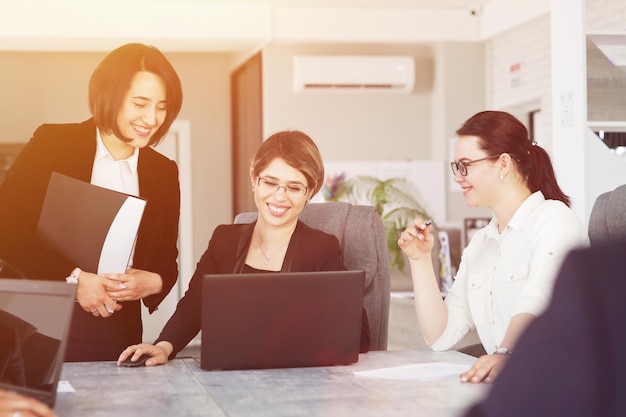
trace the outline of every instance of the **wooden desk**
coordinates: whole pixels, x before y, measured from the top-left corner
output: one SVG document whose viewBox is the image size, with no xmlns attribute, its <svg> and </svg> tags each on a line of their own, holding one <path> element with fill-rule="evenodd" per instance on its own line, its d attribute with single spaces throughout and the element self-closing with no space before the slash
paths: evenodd
<svg viewBox="0 0 626 417">
<path fill-rule="evenodd" d="M 355 376 L 353 372 L 432 361 L 450 362 L 471 365 L 475 359 L 457 352 L 403 351 L 378 351 L 360 355 L 358 364 L 347 366 L 242 371 L 203 371 L 196 359 L 179 359 L 171 361 L 166 366 L 135 368 L 119 368 L 112 362 L 64 363 L 62 379 L 70 381 L 76 393 L 58 393 L 55 409 L 60 417 L 155 416 L 227 416 L 232 417 L 249 416 L 260 417 L 341 416 L 446 417 L 462 415 L 464 409 L 487 393 L 488 385 L 463 384 L 455 377 L 425 382 L 378 379 Z"/>
</svg>

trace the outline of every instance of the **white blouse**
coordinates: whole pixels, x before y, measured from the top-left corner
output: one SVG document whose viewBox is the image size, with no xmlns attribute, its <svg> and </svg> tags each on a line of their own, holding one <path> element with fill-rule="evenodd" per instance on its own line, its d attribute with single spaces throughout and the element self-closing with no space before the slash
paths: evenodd
<svg viewBox="0 0 626 417">
<path fill-rule="evenodd" d="M 566 254 L 574 247 L 588 245 L 588 236 L 582 223 L 572 210 L 560 201 L 545 199 L 542 193 L 538 191 L 529 196 L 520 206 L 502 233 L 498 232 L 495 218 L 484 228 L 476 232 L 463 253 L 458 272 L 452 287 L 445 300 L 448 310 L 447 326 L 441 336 L 430 348 L 437 351 L 450 349 L 470 331 L 475 329 L 487 353 L 493 353 L 503 340 L 512 316 L 521 313 L 528 313 L 537 316 L 547 307 L 558 271 Z"/>
<path fill-rule="evenodd" d="M 133 154 L 125 160 L 115 160 L 107 149 L 102 140 L 99 130 L 97 130 L 96 140 L 97 142 L 96 153 L 92 170 L 91 184 L 132 195 L 139 196 L 139 189 L 138 174 L 137 170 L 138 162 L 139 149 L 135 148 Z"/>
<path fill-rule="evenodd" d="M 99 129 L 97 129 L 96 139 L 97 143 L 96 148 L 96 152 L 92 169 L 91 184 L 127 194 L 139 196 L 138 163 L 139 149 L 135 148 L 133 154 L 124 160 L 114 160 L 114 159 L 104 144 Z M 134 247 L 133 247 L 128 268 L 132 267 L 134 255 Z"/>
</svg>

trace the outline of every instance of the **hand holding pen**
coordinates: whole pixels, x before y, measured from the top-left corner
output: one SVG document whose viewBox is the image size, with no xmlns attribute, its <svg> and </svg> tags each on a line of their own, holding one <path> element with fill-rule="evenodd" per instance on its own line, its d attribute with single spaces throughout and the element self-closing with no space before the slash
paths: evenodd
<svg viewBox="0 0 626 417">
<path fill-rule="evenodd" d="M 410 260 L 416 260 L 422 258 L 424 254 L 429 254 L 434 244 L 434 239 L 429 231 L 432 224 L 432 219 L 422 223 L 421 219 L 416 219 L 414 225 L 407 227 L 400 237 L 398 241 L 399 246 Z"/>
<path fill-rule="evenodd" d="M 401 240 L 411 240 L 414 236 L 421 240 L 425 239 L 424 238 L 424 232 L 429 229 L 432 224 L 432 220 L 428 220 L 421 225 L 415 225 L 408 228 L 401 235 Z M 415 230 L 415 234 L 411 233 L 411 229 Z"/>
<path fill-rule="evenodd" d="M 415 230 L 416 229 L 418 233 L 422 233 L 432 225 L 432 220 L 428 220 L 421 226 L 415 226 Z"/>
</svg>

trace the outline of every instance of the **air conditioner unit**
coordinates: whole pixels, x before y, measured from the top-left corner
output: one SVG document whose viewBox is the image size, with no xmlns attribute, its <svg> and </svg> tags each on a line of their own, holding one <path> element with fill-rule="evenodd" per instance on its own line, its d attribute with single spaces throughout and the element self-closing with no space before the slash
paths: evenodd
<svg viewBox="0 0 626 417">
<path fill-rule="evenodd" d="M 410 56 L 346 56 L 312 55 L 310 56 L 294 56 L 293 63 L 293 84 L 295 93 L 304 92 L 374 92 L 397 93 L 411 93 L 414 86 L 414 58 Z"/>
</svg>

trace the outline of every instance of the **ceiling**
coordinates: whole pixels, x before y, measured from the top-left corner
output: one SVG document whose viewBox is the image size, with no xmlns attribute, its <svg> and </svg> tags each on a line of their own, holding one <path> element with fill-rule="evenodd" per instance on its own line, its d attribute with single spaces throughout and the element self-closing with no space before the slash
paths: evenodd
<svg viewBox="0 0 626 417">
<path fill-rule="evenodd" d="M 474 8 L 479 7 L 489 2 L 497 1 L 499 0 L 266 0 L 271 4 L 283 6 L 321 6 L 344 7 L 383 7 L 387 8 L 394 7 L 409 7 L 413 8 L 417 7 L 428 8 Z M 219 2 L 224 0 L 192 0 L 200 2 Z M 250 2 L 250 0 L 229 0 L 232 2 L 239 2 L 241 3 Z M 144 0 L 147 1 L 155 1 L 153 0 Z"/>
<path fill-rule="evenodd" d="M 395 43 L 426 43 L 456 41 L 480 41 L 549 10 L 549 3 L 544 0 L 88 0 L 30 0 L 10 1 L 0 0 L 3 4 L 0 15 L 0 51 L 104 51 L 130 40 L 156 44 L 167 52 L 229 52 L 244 53 L 272 42 Z"/>
</svg>

